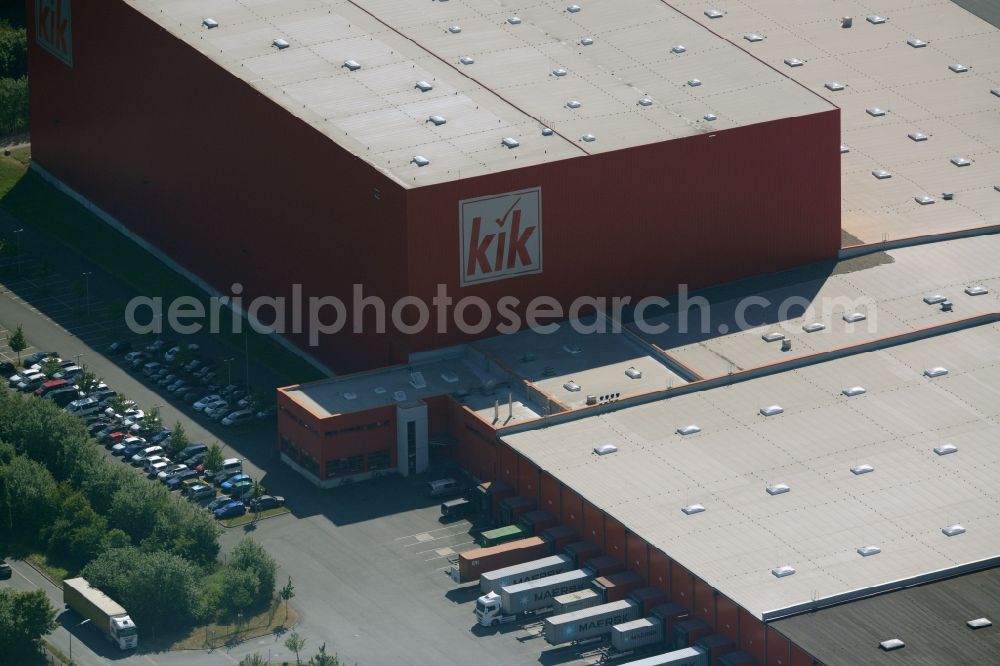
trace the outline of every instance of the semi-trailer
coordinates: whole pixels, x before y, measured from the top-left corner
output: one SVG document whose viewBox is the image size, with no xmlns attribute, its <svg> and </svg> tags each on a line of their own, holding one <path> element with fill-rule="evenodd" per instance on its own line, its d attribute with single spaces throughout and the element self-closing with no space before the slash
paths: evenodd
<svg viewBox="0 0 1000 666">
<path fill-rule="evenodd" d="M 568 593 L 555 597 L 553 601 L 554 615 L 560 615 L 569 613 L 599 605 L 601 602 L 601 597 L 588 583 L 588 587 L 575 592 Z"/>
<path fill-rule="evenodd" d="M 545 556 L 551 552 L 551 544 L 540 537 L 531 537 L 486 548 L 481 548 L 463 552 L 459 555 L 458 562 L 452 565 L 449 574 L 453 581 L 457 583 L 463 583 L 477 580 L 483 572 L 494 570 Z"/>
<path fill-rule="evenodd" d="M 619 666 L 710 666 L 708 651 L 701 648 L 694 647 L 689 647 L 662 654 L 624 663 Z"/>
<path fill-rule="evenodd" d="M 749 653 L 742 651 L 734 652 L 731 641 L 723 635 L 717 634 L 700 639 L 695 645 L 674 650 L 670 652 L 624 663 L 619 666 L 711 666 L 716 664 L 720 666 L 751 666 L 757 662 Z"/>
<path fill-rule="evenodd" d="M 478 623 L 482 626 L 493 626 L 514 621 L 525 616 L 542 614 L 552 610 L 555 597 L 587 588 L 594 574 L 586 569 L 577 569 L 536 580 L 503 587 L 499 594 L 492 592 L 479 598 L 476 604 L 475 613 Z"/>
<path fill-rule="evenodd" d="M 530 537 L 531 533 L 525 528 L 520 525 L 509 525 L 482 532 L 479 537 L 478 541 L 481 547 L 486 548 L 492 547 L 497 545 Z"/>
<path fill-rule="evenodd" d="M 499 595 L 502 588 L 508 586 L 526 582 L 569 571 L 575 567 L 575 563 L 571 557 L 564 554 L 559 554 L 483 573 L 480 577 L 480 588 L 484 596 L 491 593 Z"/>
<path fill-rule="evenodd" d="M 620 652 L 631 651 L 659 643 L 665 643 L 665 647 L 673 646 L 673 625 L 690 616 L 689 612 L 678 604 L 670 602 L 653 607 L 647 617 L 613 627 L 611 634 L 611 646 Z M 646 595 L 645 590 L 658 590 L 658 588 L 644 588 L 633 593 L 633 597 L 638 601 L 641 597 L 651 598 L 652 595 Z"/>
<path fill-rule="evenodd" d="M 110 641 L 123 650 L 135 648 L 138 640 L 136 627 L 126 610 L 102 591 L 93 587 L 83 578 L 72 578 L 63 581 L 64 604 L 87 620 Z"/>
<path fill-rule="evenodd" d="M 544 619 L 545 640 L 553 646 L 607 635 L 615 625 L 638 619 L 642 613 L 641 604 L 633 599 L 624 599 Z"/>
</svg>

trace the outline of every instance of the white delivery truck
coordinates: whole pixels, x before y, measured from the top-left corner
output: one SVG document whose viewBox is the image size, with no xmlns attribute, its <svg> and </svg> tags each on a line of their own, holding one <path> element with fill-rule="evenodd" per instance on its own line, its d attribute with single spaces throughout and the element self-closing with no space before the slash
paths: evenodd
<svg viewBox="0 0 1000 666">
<path fill-rule="evenodd" d="M 87 620 L 113 643 L 123 650 L 131 649 L 137 647 L 137 633 L 135 625 L 124 608 L 101 591 L 93 587 L 83 578 L 66 579 L 63 584 L 64 602 L 68 607 Z"/>
<path fill-rule="evenodd" d="M 536 614 L 549 611 L 553 606 L 555 597 L 588 588 L 595 575 L 591 569 L 578 569 L 501 588 L 500 593 L 492 592 L 482 596 L 477 601 L 475 612 L 476 617 L 480 626 L 496 626 L 503 623 L 511 622 L 527 614 Z"/>
</svg>

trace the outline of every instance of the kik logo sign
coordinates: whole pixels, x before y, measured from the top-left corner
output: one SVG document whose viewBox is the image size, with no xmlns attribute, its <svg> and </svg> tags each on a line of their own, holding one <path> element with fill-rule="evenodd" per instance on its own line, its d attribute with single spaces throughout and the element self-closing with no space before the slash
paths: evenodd
<svg viewBox="0 0 1000 666">
<path fill-rule="evenodd" d="M 35 18 L 36 40 L 39 45 L 70 66 L 73 64 L 72 47 L 72 32 L 70 0 L 35 0 Z"/>
<path fill-rule="evenodd" d="M 459 203 L 461 252 L 460 281 L 463 287 L 517 276 L 542 273 L 542 233 L 541 188 L 534 188 L 516 192 L 464 200 Z"/>
</svg>

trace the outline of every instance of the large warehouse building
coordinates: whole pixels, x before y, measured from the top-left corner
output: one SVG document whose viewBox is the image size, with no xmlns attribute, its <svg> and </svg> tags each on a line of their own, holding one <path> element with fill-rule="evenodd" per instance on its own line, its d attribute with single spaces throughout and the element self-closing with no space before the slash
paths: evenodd
<svg viewBox="0 0 1000 666">
<path fill-rule="evenodd" d="M 501 297 L 552 297 L 565 307 L 576 297 L 663 295 L 834 257 L 840 245 L 839 109 L 825 99 L 659 0 L 623 0 L 584 3 L 578 11 L 560 0 L 533 2 L 506 12 L 492 0 L 400 2 L 396 0 L 205 0 L 39 0 L 30 3 L 33 155 L 37 167 L 209 287 L 227 295 L 233 282 L 242 285 L 244 301 L 256 295 L 287 296 L 300 283 L 304 298 L 334 296 L 351 305 L 354 284 L 391 304 L 408 295 L 430 302 L 443 284 L 451 297 L 478 296 L 494 307 Z M 301 348 L 338 371 L 365 369 L 407 360 L 409 353 L 469 339 L 454 326 L 411 334 L 373 334 L 375 313 L 368 309 L 363 333 L 332 336 L 311 347 L 305 333 L 290 336 Z"/>
</svg>

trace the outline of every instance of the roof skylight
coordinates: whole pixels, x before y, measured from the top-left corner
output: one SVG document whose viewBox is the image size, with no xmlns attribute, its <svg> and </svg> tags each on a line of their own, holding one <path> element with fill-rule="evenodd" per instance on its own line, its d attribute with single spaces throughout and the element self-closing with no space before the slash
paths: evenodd
<svg viewBox="0 0 1000 666">
<path fill-rule="evenodd" d="M 723 17 L 723 13 L 717 9 L 709 9 L 704 12 L 705 16 L 711 19 L 715 19 Z"/>
<path fill-rule="evenodd" d="M 593 448 L 593 452 L 598 455 L 602 456 L 614 453 L 618 451 L 618 446 L 611 444 L 604 444 Z"/>
<path fill-rule="evenodd" d="M 966 533 L 966 528 L 959 524 L 953 524 L 942 528 L 942 533 L 949 537 L 960 535 Z"/>
<path fill-rule="evenodd" d="M 703 512 L 706 510 L 704 506 L 700 504 L 694 503 L 686 506 L 681 509 L 683 513 L 687 515 L 691 515 Z"/>
<path fill-rule="evenodd" d="M 927 205 L 935 203 L 935 198 L 928 195 L 921 195 L 914 198 L 916 202 L 922 205 Z"/>
<path fill-rule="evenodd" d="M 848 397 L 852 397 L 865 394 L 867 390 L 861 386 L 852 386 L 842 390 L 842 394 Z"/>
<path fill-rule="evenodd" d="M 946 443 L 933 448 L 933 452 L 939 456 L 942 456 L 957 453 L 958 449 L 954 444 Z"/>
<path fill-rule="evenodd" d="M 423 167 L 429 165 L 430 161 L 425 157 L 420 155 L 417 155 L 412 158 L 411 162 L 415 164 L 419 167 Z"/>
<path fill-rule="evenodd" d="M 911 38 L 907 40 L 907 44 L 914 48 L 921 48 L 927 46 L 927 42 L 924 40 L 916 38 Z"/>
<path fill-rule="evenodd" d="M 433 89 L 433 85 L 424 80 L 416 81 L 415 87 L 422 92 L 427 92 Z"/>
<path fill-rule="evenodd" d="M 700 433 L 702 429 L 698 426 L 693 424 L 678 428 L 676 431 L 679 435 L 685 436 Z"/>
<path fill-rule="evenodd" d="M 805 63 L 801 59 L 795 58 L 787 58 L 783 60 L 785 64 L 790 67 L 798 67 L 803 65 Z"/>
<path fill-rule="evenodd" d="M 282 38 L 277 38 L 272 41 L 273 46 L 281 50 L 288 48 L 290 45 L 288 41 Z"/>
<path fill-rule="evenodd" d="M 880 547 L 873 545 L 869 545 L 858 548 L 857 551 L 862 557 L 867 557 L 871 556 L 876 555 L 882 552 Z"/>
<path fill-rule="evenodd" d="M 779 484 L 770 485 L 766 487 L 766 491 L 768 494 L 773 496 L 790 492 L 790 486 L 784 483 L 777 483 Z"/>
<path fill-rule="evenodd" d="M 515 148 L 519 146 L 519 141 L 511 137 L 506 137 L 502 139 L 502 143 L 506 148 L 511 149 Z"/>
<path fill-rule="evenodd" d="M 215 28 L 219 25 L 217 21 L 211 18 L 206 18 L 202 21 L 202 25 L 206 28 L 211 29 Z"/>
<path fill-rule="evenodd" d="M 916 142 L 926 141 L 929 138 L 927 134 L 918 131 L 916 132 L 912 132 L 907 135 L 910 139 Z"/>
<path fill-rule="evenodd" d="M 779 578 L 790 576 L 796 573 L 795 568 L 787 565 L 783 565 L 775 568 L 771 570 L 772 575 Z"/>
<path fill-rule="evenodd" d="M 930 378 L 934 378 L 947 375 L 949 371 L 945 368 L 940 366 L 929 368 L 924 370 L 924 375 Z"/>
<path fill-rule="evenodd" d="M 780 405 L 774 404 L 772 405 L 766 406 L 759 409 L 760 414 L 766 417 L 778 415 L 784 412 L 784 409 Z"/>
<path fill-rule="evenodd" d="M 345 60 L 342 66 L 347 68 L 351 71 L 355 71 L 361 68 L 361 65 L 357 61 L 353 60 Z"/>
<path fill-rule="evenodd" d="M 869 464 L 860 464 L 850 468 L 850 471 L 855 475 L 861 475 L 873 472 L 875 468 Z"/>
</svg>

